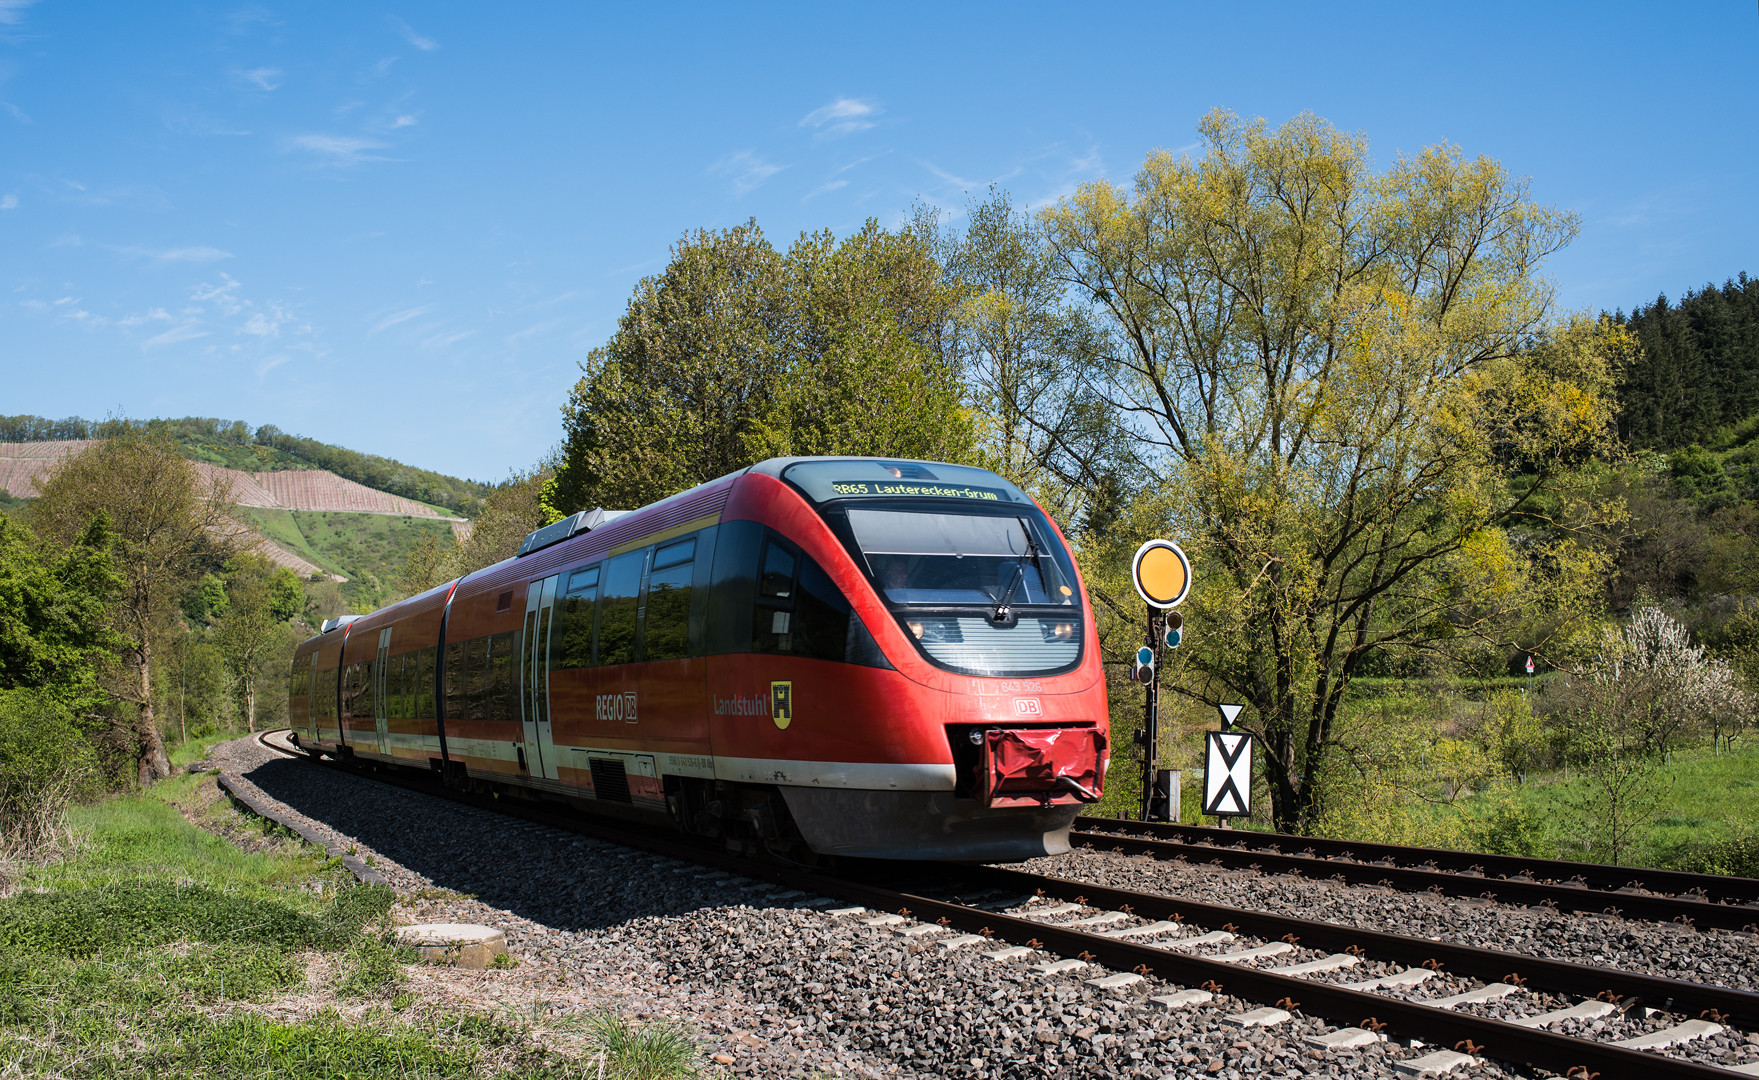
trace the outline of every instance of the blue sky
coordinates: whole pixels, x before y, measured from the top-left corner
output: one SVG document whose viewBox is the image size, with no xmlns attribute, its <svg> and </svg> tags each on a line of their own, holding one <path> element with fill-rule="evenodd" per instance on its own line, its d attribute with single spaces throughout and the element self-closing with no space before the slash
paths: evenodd
<svg viewBox="0 0 1759 1080">
<path fill-rule="evenodd" d="M 0 414 L 236 417 L 480 480 L 533 464 L 560 438 L 559 409 L 587 351 L 608 338 L 636 279 L 659 269 L 682 231 L 756 219 L 779 244 L 803 229 L 853 230 L 869 215 L 890 225 L 918 198 L 956 210 L 993 182 L 1037 206 L 1100 176 L 1126 183 L 1151 149 L 1190 147 L 1198 118 L 1217 105 L 1277 123 L 1306 108 L 1368 138 L 1379 161 L 1444 140 L 1531 177 L 1534 197 L 1581 213 L 1582 237 L 1548 265 L 1566 306 L 1622 308 L 1746 271 L 1757 273 L 1759 15 L 1752 0 L 1685 5 L 1133 4 L 886 5 L 278 4 L 0 0 Z"/>
</svg>

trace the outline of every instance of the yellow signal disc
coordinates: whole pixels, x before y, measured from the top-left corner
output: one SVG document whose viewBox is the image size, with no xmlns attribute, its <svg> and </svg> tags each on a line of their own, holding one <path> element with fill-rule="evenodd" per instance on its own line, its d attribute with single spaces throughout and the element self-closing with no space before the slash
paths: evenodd
<svg viewBox="0 0 1759 1080">
<path fill-rule="evenodd" d="M 1189 562 L 1183 551 L 1170 541 L 1158 539 L 1148 541 L 1139 548 L 1133 561 L 1133 579 L 1138 592 L 1149 605 L 1163 609 L 1173 607 L 1185 599 L 1191 585 L 1191 571 Z"/>
</svg>

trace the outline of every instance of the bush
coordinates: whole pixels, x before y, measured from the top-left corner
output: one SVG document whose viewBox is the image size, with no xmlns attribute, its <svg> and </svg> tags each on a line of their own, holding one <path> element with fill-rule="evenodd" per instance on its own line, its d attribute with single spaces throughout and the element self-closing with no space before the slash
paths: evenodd
<svg viewBox="0 0 1759 1080">
<path fill-rule="evenodd" d="M 66 848 L 72 838 L 65 821 L 68 805 L 97 781 L 96 755 L 66 706 L 44 691 L 20 688 L 0 690 L 0 861 L 33 860 L 49 857 Z"/>
<path fill-rule="evenodd" d="M 1707 840 L 1690 840 L 1677 849 L 1672 859 L 1675 868 L 1689 872 L 1748 877 L 1759 877 L 1759 832 L 1744 831 L 1733 836 Z"/>
<path fill-rule="evenodd" d="M 1542 818 L 1530 807 L 1510 801 L 1499 801 L 1487 817 L 1474 823 L 1472 830 L 1472 850 L 1493 854 L 1538 858 L 1555 858 L 1555 847 Z"/>
</svg>

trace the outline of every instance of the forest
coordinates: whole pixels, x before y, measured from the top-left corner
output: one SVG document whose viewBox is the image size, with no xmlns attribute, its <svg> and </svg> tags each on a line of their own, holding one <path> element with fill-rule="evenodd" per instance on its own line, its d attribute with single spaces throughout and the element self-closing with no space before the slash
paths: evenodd
<svg viewBox="0 0 1759 1080">
<path fill-rule="evenodd" d="M 1183 643 L 1162 661 L 1161 764 L 1193 773 L 1218 701 L 1244 702 L 1259 775 L 1254 828 L 1759 873 L 1759 840 L 1747 825 L 1759 758 L 1748 745 L 1759 667 L 1759 290 L 1745 275 L 1615 311 L 1560 311 L 1544 264 L 1580 227 L 1495 161 L 1439 146 L 1377 166 L 1364 139 L 1307 114 L 1276 127 L 1215 112 L 1192 155 L 1150 154 L 1128 186 L 1099 180 L 1034 211 L 994 188 L 954 215 L 920 204 L 898 224 L 770 241 L 756 222 L 681 236 L 663 270 L 639 282 L 613 335 L 583 359 L 552 458 L 492 489 L 249 426 L 0 419 L 0 439 L 95 438 L 138 468 L 174 473 L 182 439 L 254 456 L 264 468 L 318 465 L 372 486 L 472 514 L 476 529 L 462 546 L 431 537 L 410 556 L 401 587 L 411 593 L 508 554 L 529 529 L 581 508 L 636 506 L 773 455 L 850 454 L 931 458 L 991 467 L 1033 493 L 1070 536 L 1092 598 L 1110 680 L 1116 756 L 1102 813 L 1136 806 L 1143 695 L 1127 678 L 1144 615 L 1128 583 L 1129 553 L 1158 535 L 1183 544 L 1196 570 Z M 217 503 L 188 488 L 179 549 L 155 560 L 123 493 L 69 466 L 42 499 L 0 510 L 0 598 L 10 630 L 0 684 L 0 768 L 8 785 L 69 744 L 88 748 L 87 788 L 152 782 L 193 692 L 230 698 L 227 724 L 272 721 L 271 666 L 239 667 L 245 612 L 263 611 L 285 642 L 314 604 L 198 526 Z M 165 643 L 212 641 L 199 665 Z"/>
</svg>

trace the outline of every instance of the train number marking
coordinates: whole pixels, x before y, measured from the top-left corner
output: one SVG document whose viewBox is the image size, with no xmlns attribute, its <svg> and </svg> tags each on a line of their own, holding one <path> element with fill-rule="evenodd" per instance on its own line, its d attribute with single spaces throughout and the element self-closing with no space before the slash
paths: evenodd
<svg viewBox="0 0 1759 1080">
<path fill-rule="evenodd" d="M 1042 716 L 1042 707 L 1039 698 L 1015 698 L 1013 702 L 1013 710 L 1016 716 Z"/>
<path fill-rule="evenodd" d="M 602 694 L 596 696 L 596 719 L 601 722 L 611 722 L 619 720 L 628 723 L 637 723 L 637 693 L 631 691 L 619 694 Z"/>
</svg>

